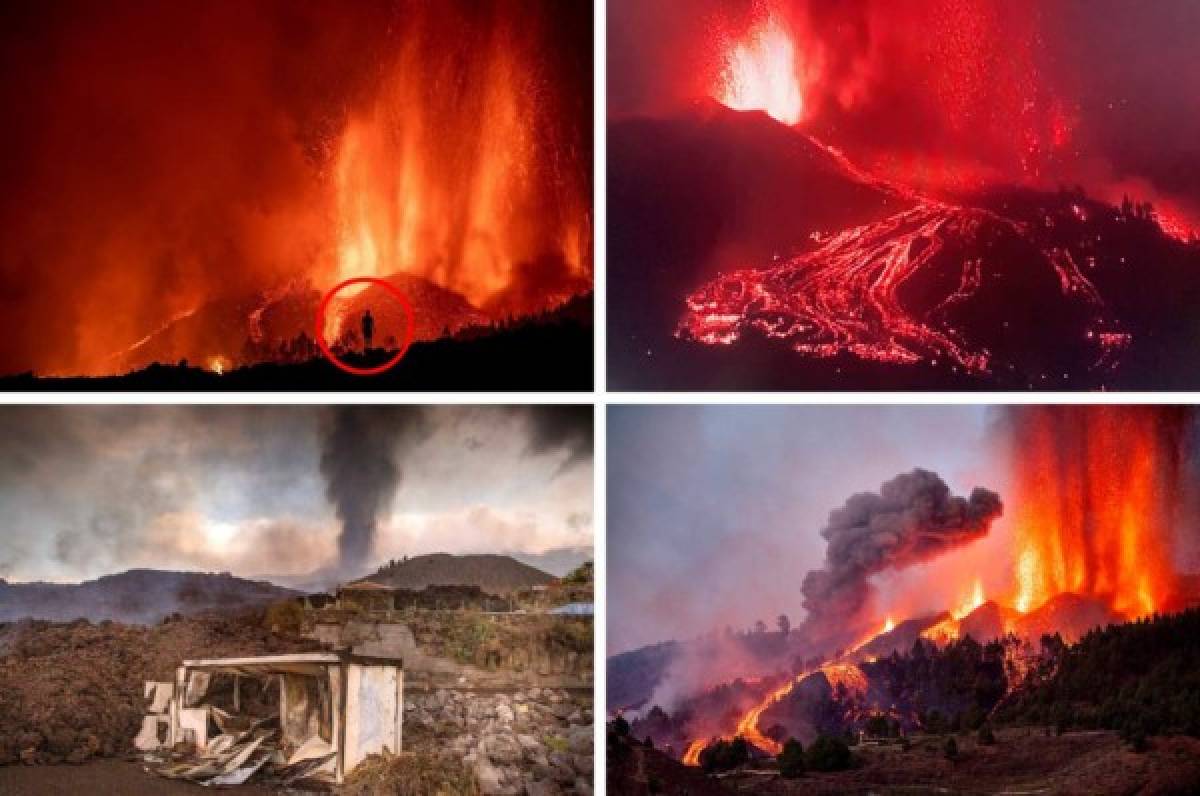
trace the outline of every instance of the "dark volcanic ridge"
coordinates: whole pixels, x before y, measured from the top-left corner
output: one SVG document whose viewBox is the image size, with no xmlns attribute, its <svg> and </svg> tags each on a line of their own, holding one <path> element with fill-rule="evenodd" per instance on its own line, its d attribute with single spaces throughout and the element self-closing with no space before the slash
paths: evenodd
<svg viewBox="0 0 1200 796">
<path fill-rule="evenodd" d="M 208 364 L 188 361 L 171 364 L 155 364 L 122 376 L 96 377 L 48 377 L 27 373 L 0 378 L 0 390 L 41 391 L 294 391 L 298 390 L 367 391 L 579 391 L 592 389 L 594 344 L 592 294 L 578 296 L 552 311 L 488 327 L 469 327 L 448 338 L 413 343 L 399 363 L 380 375 L 365 377 L 344 372 L 313 349 L 296 361 L 260 363 L 214 372 Z M 342 361 L 362 369 L 387 363 L 396 351 L 374 347 L 370 352 L 345 354 Z"/>
<path fill-rule="evenodd" d="M 15 583 L 0 580 L 0 622 L 27 619 L 57 621 L 88 620 L 94 622 L 110 620 L 133 624 L 154 624 L 173 614 L 193 615 L 214 612 L 226 613 L 263 606 L 272 602 L 296 596 L 297 592 L 260 580 L 248 580 L 225 573 L 180 572 L 145 569 L 136 569 L 74 584 L 65 584 L 41 582 Z"/>
<path fill-rule="evenodd" d="M 438 553 L 392 561 L 364 579 L 393 588 L 418 591 L 430 586 L 476 586 L 486 593 L 500 595 L 529 590 L 536 586 L 544 586 L 555 580 L 553 576 L 506 555 L 488 554 L 455 555 Z"/>
</svg>

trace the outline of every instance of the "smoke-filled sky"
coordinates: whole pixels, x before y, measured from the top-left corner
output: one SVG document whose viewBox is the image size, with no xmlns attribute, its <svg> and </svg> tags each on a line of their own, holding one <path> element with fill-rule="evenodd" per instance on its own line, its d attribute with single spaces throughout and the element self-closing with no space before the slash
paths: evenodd
<svg viewBox="0 0 1200 796">
<path fill-rule="evenodd" d="M 12 581 L 37 580 L 74 581 L 139 567 L 232 572 L 237 575 L 302 575 L 318 570 L 337 571 L 342 523 L 334 504 L 339 493 L 358 500 L 372 495 L 353 478 L 357 466 L 365 482 L 375 478 L 379 509 L 374 537 L 341 544 L 341 553 L 365 550 L 361 563 L 368 571 L 388 559 L 434 552 L 491 552 L 516 554 L 536 564 L 550 551 L 558 571 L 589 556 L 593 539 L 591 407 L 63 406 L 0 408 L 0 576 Z M 383 436 L 387 444 L 365 444 L 356 464 L 357 430 L 377 434 L 389 424 L 398 430 Z"/>
<path fill-rule="evenodd" d="M 698 97 L 708 97 L 728 66 L 731 49 L 772 18 L 795 42 L 794 67 L 804 105 L 800 125 L 867 164 L 915 172 L 931 182 L 963 183 L 964 179 L 1019 181 L 1054 187 L 1079 183 L 1098 197 L 1119 200 L 1125 190 L 1200 223 L 1200 50 L 1200 5 L 1190 0 L 1157 0 L 1146 4 L 1121 0 L 925 0 L 850 0 L 836 3 L 800 0 L 614 0 L 608 4 L 608 97 L 610 117 L 672 114 Z"/>
<path fill-rule="evenodd" d="M 610 654 L 669 639 L 686 639 L 728 626 L 744 629 L 761 619 L 771 627 L 783 612 L 797 628 L 806 619 L 805 600 L 841 593 L 835 609 L 844 624 L 864 597 L 870 622 L 890 613 L 896 620 L 962 605 L 978 576 L 986 596 L 1012 602 L 1015 518 L 1029 514 L 1017 503 L 1014 476 L 1024 453 L 1012 446 L 1010 418 L 1029 414 L 1023 407 L 949 406 L 839 407 L 795 406 L 619 406 L 609 409 L 607 457 L 608 644 Z M 1200 473 L 1192 441 L 1183 447 L 1185 471 L 1172 527 L 1148 529 L 1174 544 L 1168 555 L 1181 571 L 1200 571 L 1200 536 L 1194 508 Z M 1196 433 L 1194 415 L 1186 435 L 1191 441 Z M 1178 411 L 1164 408 L 1163 416 L 1179 417 Z"/>
<path fill-rule="evenodd" d="M 613 407 L 608 419 L 608 640 L 610 653 L 670 638 L 683 639 L 729 624 L 744 629 L 760 618 L 772 626 L 778 613 L 788 613 L 796 625 L 804 617 L 802 583 L 807 572 L 821 567 L 826 545 L 819 533 L 831 513 L 857 492 L 878 491 L 882 483 L 917 466 L 938 473 L 956 495 L 968 495 L 973 486 L 984 486 L 1004 494 L 985 445 L 990 420 L 984 407 L 897 407 L 690 406 L 684 407 Z"/>
</svg>

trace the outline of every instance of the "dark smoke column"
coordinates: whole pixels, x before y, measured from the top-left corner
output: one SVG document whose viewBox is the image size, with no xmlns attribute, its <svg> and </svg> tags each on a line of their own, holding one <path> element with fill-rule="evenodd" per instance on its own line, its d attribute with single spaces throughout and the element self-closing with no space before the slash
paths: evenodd
<svg viewBox="0 0 1200 796">
<path fill-rule="evenodd" d="M 327 482 L 326 493 L 342 523 L 342 530 L 338 540 L 339 554 L 338 568 L 342 574 L 356 576 L 363 575 L 376 533 L 379 513 L 389 505 L 399 485 L 401 472 L 397 459 L 399 446 L 406 432 L 419 425 L 422 411 L 419 407 L 398 407 L 346 406 L 331 409 L 324 422 L 321 461 L 321 471 Z"/>
<path fill-rule="evenodd" d="M 854 631 L 872 591 L 867 578 L 887 569 L 900 569 L 931 559 L 987 535 L 991 522 L 1003 512 L 998 494 L 977 486 L 968 499 L 951 495 L 948 487 L 937 474 L 919 468 L 884 483 L 878 493 L 860 493 L 850 497 L 842 507 L 833 511 L 821 535 L 828 541 L 824 568 L 807 572 L 802 587 L 807 618 L 804 627 L 814 640 L 830 640 Z"/>
</svg>

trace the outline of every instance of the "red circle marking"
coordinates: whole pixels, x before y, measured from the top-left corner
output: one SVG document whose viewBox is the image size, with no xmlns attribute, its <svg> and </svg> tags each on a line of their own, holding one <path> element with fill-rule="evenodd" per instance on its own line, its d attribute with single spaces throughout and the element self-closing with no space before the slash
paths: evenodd
<svg viewBox="0 0 1200 796">
<path fill-rule="evenodd" d="M 342 281 L 325 294 L 318 307 L 316 318 L 316 340 L 322 352 L 331 362 L 344 371 L 355 375 L 364 376 L 378 375 L 395 366 L 406 353 L 414 335 L 414 315 L 409 301 L 400 290 L 385 280 L 373 277 L 354 277 Z M 345 288 L 355 284 L 367 284 L 381 287 L 400 303 L 406 318 L 403 341 L 398 351 L 389 361 L 371 368 L 359 368 L 343 362 L 330 348 L 324 336 L 324 321 L 327 308 L 333 296 Z"/>
</svg>

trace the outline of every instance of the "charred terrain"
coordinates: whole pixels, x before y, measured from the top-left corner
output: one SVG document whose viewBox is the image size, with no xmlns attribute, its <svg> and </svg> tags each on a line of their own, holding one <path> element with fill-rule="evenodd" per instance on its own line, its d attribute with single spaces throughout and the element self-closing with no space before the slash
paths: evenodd
<svg viewBox="0 0 1200 796">
<path fill-rule="evenodd" d="M 108 620 L 132 624 L 155 624 L 172 614 L 196 614 L 214 610 L 233 611 L 257 607 L 298 594 L 265 581 L 237 578 L 227 573 L 217 574 L 186 572 L 169 572 L 143 569 L 124 572 L 77 584 L 36 583 L 10 583 L 0 578 L 0 622 L 27 619 L 66 621 L 81 619 L 97 622 Z"/>
<path fill-rule="evenodd" d="M 142 686 L 145 681 L 172 682 L 176 667 L 185 659 L 258 656 L 303 651 L 329 650 L 403 660 L 405 669 L 404 750 L 373 757 L 354 770 L 337 792 L 346 794 L 455 793 L 589 792 L 592 775 L 592 618 L 556 615 L 549 610 L 567 600 L 591 599 L 591 566 L 556 579 L 501 556 L 477 556 L 466 580 L 510 583 L 509 589 L 490 595 L 472 582 L 396 588 L 342 589 L 335 595 L 287 596 L 295 593 L 279 589 L 266 609 L 214 610 L 137 625 L 108 620 L 55 622 L 27 619 L 0 624 L 0 785 L 6 793 L 36 793 L 85 781 L 99 792 L 197 787 L 144 772 L 158 764 L 132 746 L 148 704 Z M 278 707 L 279 692 L 266 680 L 260 688 L 247 684 L 243 706 Z M 237 792 L 277 792 L 280 786 L 261 777 Z M 200 581 L 220 593 L 221 575 Z M 382 566 L 376 575 L 396 572 L 405 562 Z M 429 576 L 429 560 L 417 570 Z"/>
</svg>

